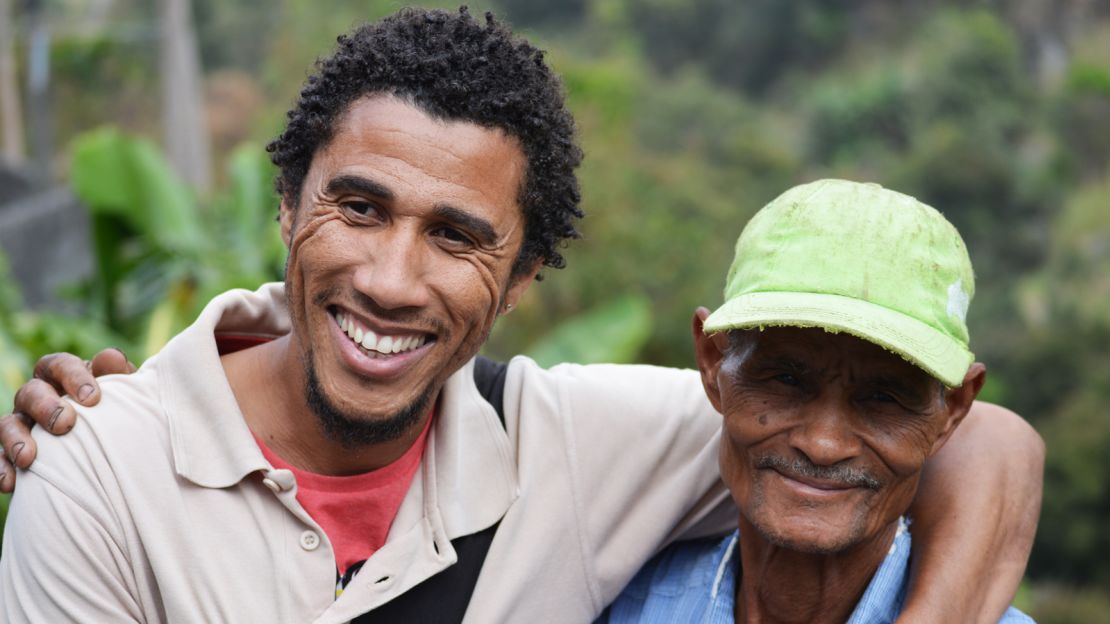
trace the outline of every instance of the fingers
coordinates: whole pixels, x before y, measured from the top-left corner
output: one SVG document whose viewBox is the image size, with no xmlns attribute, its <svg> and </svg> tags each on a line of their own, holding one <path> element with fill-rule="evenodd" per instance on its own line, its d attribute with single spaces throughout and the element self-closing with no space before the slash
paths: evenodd
<svg viewBox="0 0 1110 624">
<path fill-rule="evenodd" d="M 16 475 L 15 468 L 4 447 L 0 445 L 0 493 L 10 493 L 14 490 Z M 0 420 L 0 432 L 6 431 L 11 427 L 19 426 L 8 421 L 17 419 L 17 415 L 8 415 Z M 20 450 L 26 448 L 24 445 Z"/>
<path fill-rule="evenodd" d="M 37 447 L 31 436 L 30 430 L 32 423 L 26 416 L 20 413 L 13 413 L 0 419 L 0 446 L 3 450 L 4 458 L 0 466 L 6 473 L 0 477 L 0 491 L 10 491 L 10 487 L 14 485 L 14 478 L 15 472 L 11 469 L 13 465 L 22 468 L 28 467 L 32 462 L 37 451 Z"/>
<path fill-rule="evenodd" d="M 42 357 L 37 362 L 34 371 L 34 377 L 46 383 L 54 389 L 54 398 L 61 394 L 68 394 L 83 405 L 90 406 L 95 405 L 100 399 L 99 389 L 93 374 L 81 359 L 71 353 L 54 353 Z M 42 422 L 27 405 L 21 405 L 17 393 L 16 410 L 30 413 L 36 422 Z M 41 394 L 35 393 L 31 398 L 38 399 Z M 25 389 L 32 382 L 24 385 Z"/>
<path fill-rule="evenodd" d="M 0 448 L 0 493 L 10 493 L 14 490 L 15 480 L 15 471 L 13 466 L 7 458 L 5 453 Z"/>
<path fill-rule="evenodd" d="M 126 374 L 136 372 L 136 367 L 128 361 L 126 354 L 121 350 L 117 348 L 109 348 L 101 351 L 94 356 L 91 361 L 91 371 L 94 376 L 98 377 L 109 374 Z"/>
<path fill-rule="evenodd" d="M 35 422 L 53 434 L 61 434 L 69 431 L 76 421 L 76 412 L 72 405 L 60 397 L 54 387 L 40 379 L 32 379 L 23 385 L 17 392 L 15 398 L 15 411 L 29 427 Z M 0 431 L 0 444 L 7 448 L 8 444 L 4 443 Z"/>
</svg>

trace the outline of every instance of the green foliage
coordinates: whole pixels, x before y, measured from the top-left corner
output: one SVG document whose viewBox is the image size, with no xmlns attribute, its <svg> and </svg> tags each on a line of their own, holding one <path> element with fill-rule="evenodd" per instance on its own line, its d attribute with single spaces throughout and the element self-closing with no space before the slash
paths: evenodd
<svg viewBox="0 0 1110 624">
<path fill-rule="evenodd" d="M 1092 63 L 1075 64 L 1070 70 L 1064 90 L 1057 99 L 1054 121 L 1068 148 L 1068 153 L 1072 166 L 1088 174 L 1098 174 L 1110 167 L 1110 133 L 1091 130 L 1104 126 L 1110 115 L 1110 62 L 1099 65 Z"/>
<path fill-rule="evenodd" d="M 271 185 L 273 169 L 258 147 L 242 146 L 229 158 L 229 191 L 200 206 L 151 142 L 106 127 L 81 136 L 74 142 L 71 178 L 75 193 L 88 207 L 91 217 L 97 273 L 84 290 L 100 311 L 99 320 L 140 347 L 139 358 L 153 353 L 188 323 L 210 297 L 231 287 L 251 287 L 279 277 L 284 250 L 272 220 L 276 213 Z"/>
<path fill-rule="evenodd" d="M 1023 610 L 1040 624 L 1110 624 L 1110 595 L 1102 591 L 1091 589 L 1081 589 L 1053 584 L 1048 584 L 1031 588 L 1028 606 L 1022 606 Z"/>
<path fill-rule="evenodd" d="M 527 354 L 546 368 L 562 362 L 589 363 L 628 363 L 636 361 L 651 332 L 651 305 L 645 297 L 626 296 L 598 307 L 562 323 L 528 349 Z"/>
</svg>

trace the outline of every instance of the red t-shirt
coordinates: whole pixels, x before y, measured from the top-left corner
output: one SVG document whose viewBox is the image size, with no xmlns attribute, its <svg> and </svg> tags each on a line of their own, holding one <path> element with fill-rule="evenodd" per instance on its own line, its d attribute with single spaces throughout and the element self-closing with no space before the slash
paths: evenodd
<svg viewBox="0 0 1110 624">
<path fill-rule="evenodd" d="M 392 523 L 421 461 L 429 429 L 434 416 L 434 411 L 417 440 L 403 455 L 392 463 L 372 472 L 348 476 L 329 476 L 308 472 L 291 466 L 274 453 L 255 435 L 255 440 L 267 460 L 276 468 L 289 470 L 294 474 L 298 486 L 297 498 L 306 511 L 320 526 L 331 542 L 334 551 L 339 574 L 342 578 L 350 566 L 367 559 L 384 544 Z M 249 336 L 217 335 L 218 349 L 221 355 L 263 343 L 265 339 Z"/>
<path fill-rule="evenodd" d="M 328 537 L 334 550 L 339 575 L 343 576 L 349 567 L 368 558 L 384 544 L 391 525 L 410 485 L 421 460 L 432 418 L 429 418 L 419 437 L 405 453 L 391 464 L 370 472 L 348 476 L 330 476 L 304 471 L 290 465 L 279 457 L 256 436 L 256 440 L 266 459 L 276 468 L 292 470 L 297 482 L 297 499 Z"/>
</svg>

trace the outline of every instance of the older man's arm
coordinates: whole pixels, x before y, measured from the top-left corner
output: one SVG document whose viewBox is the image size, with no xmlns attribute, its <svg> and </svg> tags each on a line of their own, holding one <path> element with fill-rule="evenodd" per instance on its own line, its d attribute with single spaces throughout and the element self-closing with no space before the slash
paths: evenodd
<svg viewBox="0 0 1110 624">
<path fill-rule="evenodd" d="M 134 373 L 136 368 L 119 349 L 109 348 L 101 351 L 87 362 L 70 353 L 55 353 L 41 357 L 36 364 L 32 379 L 23 385 L 16 394 L 13 412 L 0 420 L 0 492 L 13 492 L 15 484 L 16 467 L 26 469 L 32 464 L 37 453 L 37 446 L 31 434 L 31 427 L 36 423 L 49 432 L 58 435 L 70 431 L 76 422 L 77 415 L 72 405 L 60 397 L 67 394 L 80 404 L 91 407 L 100 401 L 99 386 L 95 378 L 103 375 Z M 0 405 L 0 415 L 4 407 Z"/>
<path fill-rule="evenodd" d="M 1019 416 L 999 406 L 978 401 L 947 444 L 927 465 L 912 509 L 914 545 L 909 596 L 898 623 L 935 622 L 997 622 L 1012 600 L 1025 570 L 1036 529 L 1041 503 L 1045 447 L 1039 435 Z"/>
</svg>

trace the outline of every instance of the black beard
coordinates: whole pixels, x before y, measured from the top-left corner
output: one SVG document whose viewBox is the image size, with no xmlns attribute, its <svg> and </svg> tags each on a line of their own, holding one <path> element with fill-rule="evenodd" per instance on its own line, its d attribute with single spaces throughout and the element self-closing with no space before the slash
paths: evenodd
<svg viewBox="0 0 1110 624">
<path fill-rule="evenodd" d="M 367 446 L 397 440 L 416 424 L 425 412 L 431 397 L 430 384 L 413 403 L 399 412 L 383 420 L 365 420 L 353 418 L 339 410 L 325 395 L 320 384 L 310 357 L 305 360 L 306 384 L 306 396 L 308 407 L 315 414 L 325 436 L 348 450 L 354 450 Z"/>
</svg>

